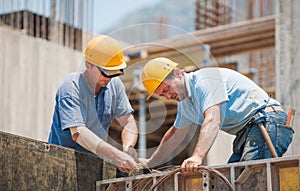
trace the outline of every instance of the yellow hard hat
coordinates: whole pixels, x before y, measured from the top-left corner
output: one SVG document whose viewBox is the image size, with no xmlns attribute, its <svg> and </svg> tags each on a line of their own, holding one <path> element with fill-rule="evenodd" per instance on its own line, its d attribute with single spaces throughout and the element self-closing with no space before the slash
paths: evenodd
<svg viewBox="0 0 300 191">
<path fill-rule="evenodd" d="M 147 90 L 149 94 L 148 98 L 152 96 L 155 91 L 166 77 L 167 77 L 178 64 L 166 58 L 160 57 L 161 58 L 157 58 L 153 59 L 147 63 L 143 69 L 142 74 L 142 81 L 144 86 Z"/>
<path fill-rule="evenodd" d="M 90 41 L 89 42 L 83 55 L 85 60 L 92 64 L 102 68 L 109 71 L 111 73 L 116 73 L 120 72 L 120 69 L 124 69 L 127 66 L 125 61 L 124 60 L 121 47 L 119 43 L 113 38 L 105 35 L 99 35 L 94 38 Z"/>
</svg>

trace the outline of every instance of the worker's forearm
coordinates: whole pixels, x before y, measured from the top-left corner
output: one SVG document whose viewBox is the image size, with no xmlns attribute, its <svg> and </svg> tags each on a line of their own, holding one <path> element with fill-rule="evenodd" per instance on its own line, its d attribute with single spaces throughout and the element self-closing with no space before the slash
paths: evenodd
<svg viewBox="0 0 300 191">
<path fill-rule="evenodd" d="M 114 164 L 118 165 L 118 161 L 120 161 L 123 159 L 118 156 L 122 156 L 123 154 L 123 152 L 114 147 L 108 143 L 104 141 L 100 141 L 97 147 L 96 153 L 97 155 L 105 158 L 105 160 L 113 161 Z"/>
<path fill-rule="evenodd" d="M 199 159 L 199 160 L 203 160 L 207 154 L 214 142 L 218 134 L 220 125 L 220 104 L 217 104 L 207 109 L 204 113 L 204 120 L 201 126 L 201 130 L 199 136 L 198 141 L 195 147 L 193 154 L 193 156 Z"/>
<path fill-rule="evenodd" d="M 138 132 L 137 127 L 135 123 L 136 122 L 131 122 L 127 123 L 123 130 L 121 135 L 123 148 L 134 147 L 137 142 L 138 136 Z"/>
<path fill-rule="evenodd" d="M 98 144 L 98 145 L 96 153 L 99 157 L 100 156 L 104 157 L 104 160 L 114 164 L 123 172 L 129 172 L 133 170 L 137 170 L 138 169 L 138 165 L 137 164 L 131 156 L 126 153 L 119 150 L 108 143 L 104 141 L 103 141 Z"/>
<path fill-rule="evenodd" d="M 138 135 L 138 131 L 136 123 L 134 118 L 132 114 L 127 114 L 129 115 L 125 115 L 118 118 L 117 119 L 119 123 L 123 128 L 121 135 L 123 150 L 130 147 L 134 147 L 137 141 Z"/>
<path fill-rule="evenodd" d="M 187 127 L 183 129 L 178 130 L 174 127 L 171 127 L 165 134 L 162 139 L 160 143 L 160 144 L 156 150 L 152 155 L 149 160 L 149 164 L 148 165 L 150 168 L 162 164 L 167 157 L 180 145 L 186 134 L 189 128 L 190 127 Z"/>
<path fill-rule="evenodd" d="M 119 165 L 125 160 L 131 160 L 127 158 L 130 157 L 130 156 L 114 147 L 97 136 L 91 131 L 85 127 L 71 127 L 70 130 L 71 131 L 72 139 L 86 149 L 107 160 L 115 164 L 115 165 Z"/>
<path fill-rule="evenodd" d="M 198 141 L 194 150 L 193 155 L 199 157 L 202 161 L 206 156 L 207 154 L 214 142 L 218 134 L 219 128 L 219 124 L 215 123 L 207 123 L 202 125 L 198 140 Z"/>
</svg>

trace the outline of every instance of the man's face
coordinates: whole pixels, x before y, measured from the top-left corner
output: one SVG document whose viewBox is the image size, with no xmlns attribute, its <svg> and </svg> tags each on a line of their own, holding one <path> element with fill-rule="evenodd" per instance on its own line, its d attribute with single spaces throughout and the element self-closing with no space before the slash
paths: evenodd
<svg viewBox="0 0 300 191">
<path fill-rule="evenodd" d="M 171 80 L 166 80 L 162 82 L 158 88 L 156 89 L 155 93 L 160 96 L 162 96 L 169 100 L 171 99 L 172 100 L 181 101 L 182 97 L 177 93 L 176 88 L 176 83 L 175 85 L 174 80 L 170 79 Z"/>
<path fill-rule="evenodd" d="M 98 86 L 102 87 L 106 87 L 108 83 L 109 83 L 112 78 L 105 77 L 98 68 L 99 67 L 93 66 L 91 70 L 91 74 L 92 74 L 94 80 Z"/>
</svg>

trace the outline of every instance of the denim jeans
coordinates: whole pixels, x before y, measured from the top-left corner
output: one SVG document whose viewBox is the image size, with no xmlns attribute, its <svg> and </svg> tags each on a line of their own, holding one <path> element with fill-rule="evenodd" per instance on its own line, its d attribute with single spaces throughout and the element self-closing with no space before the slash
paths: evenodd
<svg viewBox="0 0 300 191">
<path fill-rule="evenodd" d="M 293 129 L 284 125 L 286 124 L 287 114 L 281 111 L 274 111 L 266 113 L 268 116 L 264 125 L 272 141 L 278 155 L 280 157 L 285 153 L 292 140 L 293 134 Z M 253 124 L 247 136 L 246 141 L 242 155 L 240 155 L 233 153 L 230 158 L 228 162 L 229 163 L 252 160 L 269 158 L 273 158 L 269 150 L 267 145 L 266 145 L 259 128 L 256 124 Z"/>
</svg>

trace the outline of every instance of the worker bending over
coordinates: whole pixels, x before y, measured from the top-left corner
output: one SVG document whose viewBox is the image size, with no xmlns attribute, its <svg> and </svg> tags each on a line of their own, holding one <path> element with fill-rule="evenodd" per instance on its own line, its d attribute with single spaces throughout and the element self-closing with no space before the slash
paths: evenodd
<svg viewBox="0 0 300 191">
<path fill-rule="evenodd" d="M 100 35 L 90 40 L 84 53 L 85 64 L 85 68 L 83 72 L 69 74 L 64 80 L 60 86 L 56 94 L 56 102 L 51 129 L 48 142 L 82 151 L 95 153 L 95 154 L 108 159 L 114 163 L 122 172 L 127 172 L 138 169 L 137 164 L 134 159 L 138 159 L 138 155 L 134 148 L 137 141 L 138 131 L 133 115 L 133 110 L 126 95 L 124 85 L 117 76 L 121 75 L 127 66 L 123 59 L 122 50 L 118 42 L 109 36 Z M 124 153 L 106 142 L 108 138 L 108 129 L 114 117 L 115 117 L 123 128 L 121 136 L 123 149 Z"/>
<path fill-rule="evenodd" d="M 203 161 L 214 142 L 218 134 L 219 129 L 233 135 L 236 135 L 233 145 L 233 153 L 228 162 L 230 163 L 234 162 L 268 158 L 272 157 L 268 148 L 265 143 L 257 124 L 257 119 L 263 123 L 275 147 L 278 156 L 283 156 L 292 140 L 293 132 L 292 128 L 285 125 L 286 123 L 287 115 L 282 109 L 279 102 L 269 97 L 267 93 L 247 77 L 233 70 L 222 68 L 204 68 L 187 74 L 176 67 L 178 64 L 166 58 L 157 58 L 148 62 L 143 69 L 142 74 L 142 81 L 150 96 L 154 93 L 165 98 L 178 101 L 178 112 L 174 124 L 164 135 L 158 147 L 149 159 L 141 159 L 139 160 L 150 168 L 162 164 L 169 154 L 177 148 L 186 134 L 189 126 L 193 123 L 201 125 L 201 129 L 200 134 L 192 155 L 184 161 L 181 165 L 184 171 L 196 171 L 198 166 L 202 165 Z"/>
</svg>

